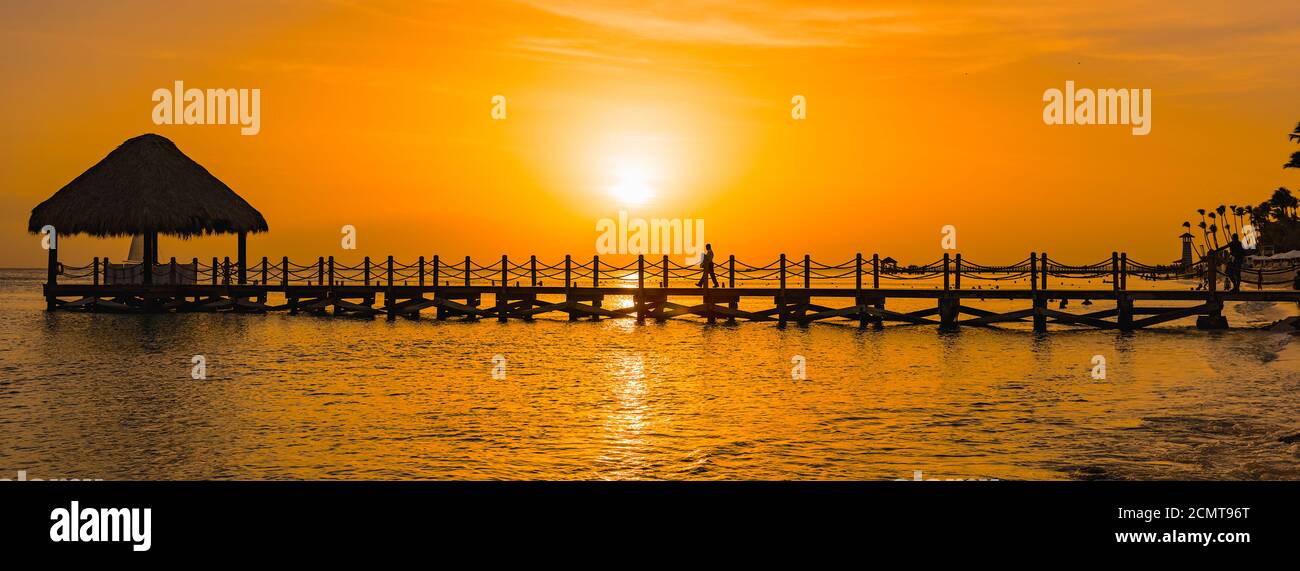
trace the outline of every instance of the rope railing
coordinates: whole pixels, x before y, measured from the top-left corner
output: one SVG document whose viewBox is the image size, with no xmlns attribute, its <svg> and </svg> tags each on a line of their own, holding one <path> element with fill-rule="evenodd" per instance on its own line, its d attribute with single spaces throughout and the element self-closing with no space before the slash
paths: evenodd
<svg viewBox="0 0 1300 571">
<path fill-rule="evenodd" d="M 551 263 L 532 257 L 520 262 L 504 256 L 490 261 L 433 256 L 403 261 L 387 257 L 379 259 L 365 258 L 350 265 L 325 256 L 303 263 L 263 258 L 240 273 L 239 262 L 224 258 L 173 260 L 153 265 L 152 279 L 154 284 L 198 284 L 249 285 L 384 286 L 423 285 L 437 287 L 472 286 L 657 287 L 700 282 L 705 272 L 698 264 L 684 264 L 665 256 L 643 256 L 618 264 L 596 257 L 580 260 L 570 256 Z M 1116 252 L 1111 258 L 1088 264 L 1070 264 L 1036 253 L 1010 264 L 983 264 L 952 254 L 922 265 L 903 265 L 876 255 L 831 264 L 804 257 L 783 257 L 758 265 L 731 257 L 715 261 L 714 272 L 722 287 L 742 287 L 778 283 L 789 289 L 838 286 L 851 279 L 857 288 L 879 288 L 881 282 L 910 283 L 941 279 L 944 289 L 960 289 L 962 279 L 989 282 L 1028 280 L 1033 289 L 1048 289 L 1048 277 L 1058 280 L 1108 280 L 1114 289 L 1126 289 L 1128 277 L 1146 281 L 1192 280 L 1211 290 L 1231 271 L 1226 263 L 1214 256 L 1188 264 L 1144 264 Z M 76 266 L 63 264 L 58 267 L 57 279 L 110 285 L 143 283 L 144 268 L 142 263 L 110 263 L 108 259 L 95 257 L 91 264 Z M 1300 264 L 1242 270 L 1242 285 L 1259 287 L 1293 284 Z"/>
</svg>

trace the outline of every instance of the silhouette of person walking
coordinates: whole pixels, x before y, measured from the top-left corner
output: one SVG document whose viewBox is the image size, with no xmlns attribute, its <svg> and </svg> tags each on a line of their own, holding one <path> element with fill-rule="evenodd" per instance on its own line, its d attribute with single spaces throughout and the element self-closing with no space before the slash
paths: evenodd
<svg viewBox="0 0 1300 571">
<path fill-rule="evenodd" d="M 1228 252 L 1230 256 L 1228 263 L 1228 278 L 1232 283 L 1231 291 L 1235 292 L 1240 291 L 1241 280 L 1241 276 L 1246 254 L 1244 247 L 1241 242 L 1238 234 L 1234 233 L 1230 242 L 1225 248 Z"/>
<path fill-rule="evenodd" d="M 697 287 L 706 287 L 706 280 L 711 279 L 712 285 L 715 289 L 719 287 L 719 283 L 714 270 L 714 254 L 710 244 L 706 244 L 706 250 L 701 256 L 701 264 L 702 274 L 700 280 L 696 283 Z"/>
</svg>

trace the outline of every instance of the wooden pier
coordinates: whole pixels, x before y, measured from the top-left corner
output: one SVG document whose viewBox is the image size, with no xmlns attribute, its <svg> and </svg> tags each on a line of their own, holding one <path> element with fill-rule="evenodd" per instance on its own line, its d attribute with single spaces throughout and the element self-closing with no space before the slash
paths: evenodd
<svg viewBox="0 0 1300 571">
<path fill-rule="evenodd" d="M 504 256 L 484 266 L 464 257 L 451 263 L 437 256 L 404 264 L 389 257 L 377 263 L 366 257 L 361 264 L 346 266 L 326 257 L 305 265 L 265 259 L 246 268 L 228 259 L 161 263 L 139 279 L 109 274 L 109 263 L 98 258 L 89 266 L 51 268 L 44 292 L 49 310 L 101 312 L 285 312 L 299 314 L 417 319 L 428 309 L 439 319 L 531 320 L 545 314 L 564 314 L 569 320 L 634 319 L 641 323 L 695 316 L 708 322 L 769 321 L 782 326 L 837 319 L 864 328 L 881 328 L 887 323 L 937 326 L 940 330 L 1023 322 L 1042 332 L 1055 325 L 1129 331 L 1194 316 L 1200 329 L 1227 328 L 1223 303 L 1233 301 L 1300 302 L 1300 291 L 1263 288 L 1283 283 L 1280 271 L 1247 271 L 1242 292 L 1221 291 L 1218 263 L 1208 259 L 1188 267 L 1143 265 L 1117 253 L 1099 263 L 1077 266 L 1065 265 L 1036 253 L 1013 265 L 985 266 L 952 255 L 922 266 L 884 265 L 878 255 L 830 265 L 784 256 L 764 266 L 744 264 L 733 257 L 716 263 L 715 272 L 725 287 L 694 287 L 703 270 L 641 255 L 623 266 L 603 263 L 598 256 L 579 264 L 569 256 L 557 264 L 540 264 L 535 256 L 517 264 Z M 1204 289 L 1128 289 L 1128 278 L 1152 281 L 1198 280 Z M 1049 277 L 1061 282 L 1086 279 L 1109 281 L 1110 288 L 1049 288 Z M 933 300 L 933 307 L 908 311 L 889 309 L 889 300 Z M 999 312 L 978 307 L 981 300 L 1023 301 L 1021 308 Z M 1113 300 L 1114 307 L 1094 310 L 1081 303 L 1052 309 L 1048 302 Z M 615 296 L 630 296 L 631 305 L 611 307 L 604 302 Z M 741 300 L 761 300 L 760 309 L 740 309 Z M 1000 282 L 1022 282 L 1019 288 L 1002 289 Z M 157 278 L 165 283 L 134 283 Z"/>
</svg>

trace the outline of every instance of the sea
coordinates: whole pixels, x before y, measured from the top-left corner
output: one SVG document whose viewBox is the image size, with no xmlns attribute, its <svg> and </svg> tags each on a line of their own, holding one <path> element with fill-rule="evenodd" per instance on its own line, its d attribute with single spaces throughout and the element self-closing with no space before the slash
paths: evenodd
<svg viewBox="0 0 1300 571">
<path fill-rule="evenodd" d="M 0 478 L 138 480 L 314 480 L 318 479 L 435 480 L 1300 480 L 1300 419 L 1300 339 L 1269 325 L 1298 313 L 1295 303 L 1228 303 L 1230 330 L 1200 331 L 1190 319 L 1128 333 L 1059 326 L 1036 334 L 1025 324 L 940 332 L 933 326 L 890 325 L 878 331 L 845 321 L 779 328 L 773 323 L 708 324 L 696 318 L 636 324 L 634 320 L 568 321 L 562 314 L 526 322 L 420 320 L 218 313 L 135 315 L 46 312 L 41 292 L 44 270 L 0 270 Z M 934 301 L 889 301 L 891 309 L 920 309 Z M 989 300 L 984 308 L 1004 311 L 1014 303 Z M 615 297 L 605 307 L 630 303 Z"/>
</svg>

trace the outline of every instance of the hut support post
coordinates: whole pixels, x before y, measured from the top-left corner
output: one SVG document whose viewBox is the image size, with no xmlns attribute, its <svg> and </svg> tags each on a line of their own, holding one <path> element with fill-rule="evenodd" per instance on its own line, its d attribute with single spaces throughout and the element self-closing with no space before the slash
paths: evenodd
<svg viewBox="0 0 1300 571">
<path fill-rule="evenodd" d="M 238 284 L 243 285 L 247 283 L 247 232 L 238 232 L 237 252 L 238 262 Z"/>
<path fill-rule="evenodd" d="M 143 283 L 148 285 L 153 283 L 153 267 L 156 262 L 156 244 L 157 234 L 150 232 L 144 234 L 142 238 L 144 248 L 142 264 L 143 276 Z"/>
<path fill-rule="evenodd" d="M 57 305 L 53 290 L 57 286 L 58 266 L 57 235 L 57 230 L 51 230 L 49 237 L 49 243 L 47 267 L 46 299 L 47 303 L 47 310 L 53 311 Z"/>
</svg>

